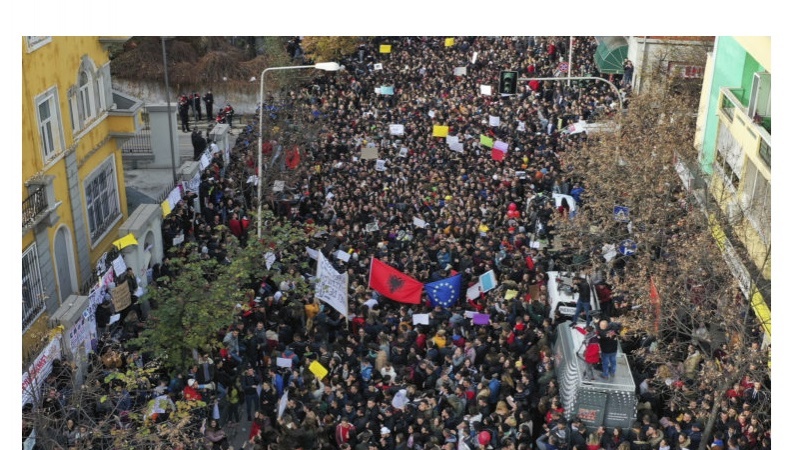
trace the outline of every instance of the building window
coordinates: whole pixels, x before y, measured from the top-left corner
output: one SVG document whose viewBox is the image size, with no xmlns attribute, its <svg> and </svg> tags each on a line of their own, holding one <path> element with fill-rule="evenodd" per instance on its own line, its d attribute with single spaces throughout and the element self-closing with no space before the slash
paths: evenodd
<svg viewBox="0 0 800 450">
<path fill-rule="evenodd" d="M 23 308 L 22 323 L 23 333 L 34 322 L 45 309 L 45 297 L 39 264 L 36 244 L 33 244 L 23 252 L 22 259 L 22 296 Z"/>
<path fill-rule="evenodd" d="M 57 88 L 53 88 L 38 97 L 36 101 L 37 107 L 37 122 L 38 120 L 44 162 L 48 163 L 53 160 L 56 156 L 62 153 L 64 149 L 64 141 L 57 99 Z"/>
<path fill-rule="evenodd" d="M 26 36 L 26 40 L 28 48 L 28 52 L 31 52 L 43 46 L 51 41 L 51 36 Z"/>
<path fill-rule="evenodd" d="M 112 225 L 118 221 L 121 216 L 117 188 L 118 186 L 113 155 L 103 163 L 85 180 L 84 184 L 89 230 L 92 243 L 96 242 L 105 235 Z"/>
<path fill-rule="evenodd" d="M 770 183 L 752 162 L 748 157 L 747 157 L 742 190 L 742 205 L 746 215 L 755 229 L 758 231 L 762 238 L 766 243 L 770 242 L 771 210 L 771 202 Z"/>
<path fill-rule="evenodd" d="M 73 132 L 77 133 L 86 129 L 99 114 L 106 109 L 105 92 L 105 82 L 102 71 L 95 72 L 94 67 L 91 61 L 84 59 L 79 70 L 76 85 L 73 85 L 68 92 L 71 122 Z"/>
</svg>

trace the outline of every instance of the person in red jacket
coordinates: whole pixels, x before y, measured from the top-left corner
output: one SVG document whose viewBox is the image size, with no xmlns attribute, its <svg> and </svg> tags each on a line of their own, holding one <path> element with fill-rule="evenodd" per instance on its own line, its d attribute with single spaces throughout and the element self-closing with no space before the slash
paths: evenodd
<svg viewBox="0 0 800 450">
<path fill-rule="evenodd" d="M 229 221 L 228 225 L 231 230 L 232 234 L 241 240 L 243 238 L 247 229 L 249 225 L 249 220 L 246 218 L 240 218 L 238 213 L 234 212 L 231 219 Z"/>
<path fill-rule="evenodd" d="M 197 381 L 191 377 L 187 382 L 187 383 L 183 390 L 183 396 L 184 400 L 189 401 L 198 401 L 202 400 L 202 396 L 196 389 L 197 385 Z"/>
<path fill-rule="evenodd" d="M 335 427 L 335 437 L 338 447 L 341 448 L 350 441 L 350 433 L 354 429 L 353 425 L 349 423 L 348 417 L 342 417 L 339 424 Z"/>
</svg>

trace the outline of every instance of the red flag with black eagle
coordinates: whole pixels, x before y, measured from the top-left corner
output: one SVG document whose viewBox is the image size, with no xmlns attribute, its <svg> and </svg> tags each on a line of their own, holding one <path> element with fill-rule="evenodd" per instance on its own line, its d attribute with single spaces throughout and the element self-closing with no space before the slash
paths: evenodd
<svg viewBox="0 0 800 450">
<path fill-rule="evenodd" d="M 376 290 L 378 293 L 398 302 L 413 304 L 419 304 L 421 301 L 421 297 L 424 284 L 385 263 L 373 257 L 371 262 L 369 278 L 369 287 Z"/>
</svg>

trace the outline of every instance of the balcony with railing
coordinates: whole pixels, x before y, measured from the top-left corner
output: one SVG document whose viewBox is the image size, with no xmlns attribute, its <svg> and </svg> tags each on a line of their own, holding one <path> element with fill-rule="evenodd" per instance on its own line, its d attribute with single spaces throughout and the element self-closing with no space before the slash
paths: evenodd
<svg viewBox="0 0 800 450">
<path fill-rule="evenodd" d="M 742 138 L 742 145 L 749 150 L 749 154 L 757 154 L 766 165 L 770 167 L 771 159 L 771 116 L 761 116 L 746 105 L 751 100 L 746 97 L 745 91 L 740 88 L 721 88 L 718 112 L 720 117 L 726 119 L 732 132 L 738 128 L 741 132 L 733 132 Z"/>
<path fill-rule="evenodd" d="M 45 191 L 45 187 L 40 185 L 36 187 L 34 191 L 22 202 L 22 226 L 23 230 L 31 228 L 41 218 L 48 212 L 48 204 Z"/>
</svg>

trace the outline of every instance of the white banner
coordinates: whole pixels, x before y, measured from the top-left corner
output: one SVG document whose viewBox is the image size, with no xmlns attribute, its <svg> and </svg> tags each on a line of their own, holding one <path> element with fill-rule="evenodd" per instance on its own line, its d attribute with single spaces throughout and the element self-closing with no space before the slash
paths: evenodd
<svg viewBox="0 0 800 450">
<path fill-rule="evenodd" d="M 323 254 L 318 251 L 317 268 L 316 275 L 317 281 L 315 285 L 315 297 L 321 301 L 328 304 L 335 310 L 347 318 L 347 293 L 348 277 L 346 273 L 340 275 Z"/>
<path fill-rule="evenodd" d="M 22 374 L 22 405 L 35 402 L 41 400 L 41 394 L 38 392 L 42 384 L 51 371 L 53 360 L 61 358 L 61 335 L 58 333 L 42 351 L 34 361 L 26 372 Z"/>
</svg>

